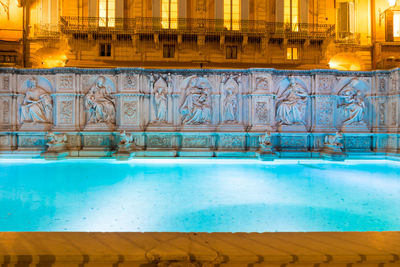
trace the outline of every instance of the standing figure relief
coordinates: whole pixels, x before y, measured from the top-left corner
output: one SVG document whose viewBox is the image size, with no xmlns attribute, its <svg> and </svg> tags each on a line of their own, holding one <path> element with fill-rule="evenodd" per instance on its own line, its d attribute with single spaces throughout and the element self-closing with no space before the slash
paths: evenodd
<svg viewBox="0 0 400 267">
<path fill-rule="evenodd" d="M 279 125 L 300 125 L 298 124 L 306 125 L 305 118 L 306 106 L 307 108 L 308 95 L 307 90 L 293 78 L 288 79 L 290 82 L 287 88 L 277 100 L 276 120 Z"/>
<path fill-rule="evenodd" d="M 114 100 L 111 95 L 111 90 L 106 85 L 106 78 L 103 76 L 99 76 L 84 97 L 85 107 L 87 115 L 87 123 L 107 123 L 111 124 L 115 123 L 115 107 Z"/>
<path fill-rule="evenodd" d="M 154 97 L 155 117 L 156 121 L 161 122 L 167 122 L 167 112 L 168 98 L 167 100 L 168 87 L 167 83 L 161 78 L 159 78 L 154 85 Z"/>
<path fill-rule="evenodd" d="M 53 104 L 51 95 L 43 88 L 38 85 L 38 81 L 34 76 L 27 81 L 27 90 L 23 101 L 20 108 L 21 114 L 21 122 L 24 123 L 52 123 L 52 116 Z"/>
<path fill-rule="evenodd" d="M 233 123 L 238 121 L 238 92 L 239 90 L 238 85 L 235 80 L 231 77 L 227 81 L 224 86 L 223 95 L 223 120 L 224 122 Z"/>
</svg>

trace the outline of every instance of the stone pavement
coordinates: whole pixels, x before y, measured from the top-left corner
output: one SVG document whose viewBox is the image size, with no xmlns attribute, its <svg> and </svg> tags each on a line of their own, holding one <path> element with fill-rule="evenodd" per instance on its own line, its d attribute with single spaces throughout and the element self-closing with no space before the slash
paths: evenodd
<svg viewBox="0 0 400 267">
<path fill-rule="evenodd" d="M 0 237 L 0 267 L 7 267 L 43 267 L 60 266 L 65 267 L 108 266 L 112 267 L 139 266 L 145 267 L 160 266 L 251 266 L 286 267 L 303 267 L 307 266 L 320 267 L 387 267 L 400 267 L 400 232 L 345 232 L 297 233 L 145 233 L 91 233 L 57 232 L 50 233 L 36 232 L 29 233 L 1 232 Z"/>
</svg>

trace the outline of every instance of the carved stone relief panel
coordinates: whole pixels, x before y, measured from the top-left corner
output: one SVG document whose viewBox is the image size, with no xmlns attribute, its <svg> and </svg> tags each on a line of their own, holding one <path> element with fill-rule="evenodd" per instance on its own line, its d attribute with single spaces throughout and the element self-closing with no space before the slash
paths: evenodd
<svg viewBox="0 0 400 267">
<path fill-rule="evenodd" d="M 239 122 L 240 99 L 239 98 L 240 91 L 238 83 L 234 77 L 230 76 L 222 84 L 221 98 L 221 102 L 220 108 L 222 119 L 222 123 L 235 124 Z"/>
<path fill-rule="evenodd" d="M 322 95 L 315 97 L 315 110 L 314 110 L 316 118 L 316 122 L 317 126 L 332 127 L 334 126 L 334 116 L 336 108 L 336 97 L 332 96 L 320 96 Z"/>
<path fill-rule="evenodd" d="M 57 125 L 73 125 L 75 122 L 75 99 L 73 95 L 60 95 L 58 96 L 57 97 Z"/>
<path fill-rule="evenodd" d="M 62 74 L 64 75 L 59 75 L 57 76 L 58 84 L 57 91 L 65 91 L 72 92 L 75 90 L 74 81 L 74 75 L 66 75 Z"/>
<path fill-rule="evenodd" d="M 388 140 L 388 149 L 394 151 L 396 151 L 398 147 L 397 138 L 398 140 L 397 135 L 389 135 Z"/>
<path fill-rule="evenodd" d="M 46 146 L 47 140 L 47 138 L 43 135 L 19 135 L 18 138 L 18 147 L 27 148 L 25 147 L 31 148 L 38 147 L 42 147 Z"/>
<path fill-rule="evenodd" d="M 18 98 L 19 114 L 19 120 L 22 125 L 23 129 L 33 128 L 36 129 L 48 129 L 49 125 L 53 123 L 53 99 L 52 97 L 53 87 L 49 80 L 43 77 L 39 76 L 31 76 L 26 79 L 21 85 L 19 90 L 22 95 Z"/>
<path fill-rule="evenodd" d="M 182 139 L 182 147 L 185 148 L 207 148 L 211 147 L 211 136 L 202 136 L 194 135 L 192 136 L 183 136 Z"/>
<path fill-rule="evenodd" d="M 152 104 L 151 102 L 152 112 L 152 121 L 158 123 L 167 123 L 168 121 L 168 99 L 169 91 L 170 85 L 169 87 L 168 78 L 166 81 L 164 77 L 159 76 L 152 86 L 152 91 L 151 89 L 152 97 Z"/>
<path fill-rule="evenodd" d="M 110 146 L 112 143 L 112 136 L 108 135 L 83 135 L 83 143 L 85 147 L 110 147 Z"/>
<path fill-rule="evenodd" d="M 138 100 L 137 96 L 123 96 L 121 102 L 122 102 L 121 107 L 121 121 L 123 125 L 129 124 L 132 125 L 138 125 L 139 121 L 139 107 Z"/>
<path fill-rule="evenodd" d="M 138 89 L 138 75 L 133 73 L 129 74 L 125 74 L 122 76 L 123 84 L 123 91 L 137 91 Z"/>
<path fill-rule="evenodd" d="M 220 135 L 219 137 L 219 141 L 218 143 L 219 149 L 244 149 L 245 147 L 245 143 L 246 139 L 244 135 Z"/>
<path fill-rule="evenodd" d="M 9 135 L 0 135 L 0 149 L 5 148 L 7 148 L 11 146 L 11 136 Z"/>
<path fill-rule="evenodd" d="M 0 91 L 10 91 L 10 75 L 6 74 L 4 75 L 0 75 Z"/>
<path fill-rule="evenodd" d="M 307 149 L 307 136 L 295 136 L 289 135 L 291 136 L 286 135 L 282 135 L 280 138 L 280 145 L 281 149 L 286 150 L 294 150 L 303 151 Z"/>
<path fill-rule="evenodd" d="M 390 117 L 390 126 L 396 126 L 397 124 L 397 103 L 395 99 L 392 99 L 391 103 L 390 101 L 390 113 L 389 111 Z"/>
<path fill-rule="evenodd" d="M 191 76 L 182 81 L 181 96 L 181 102 L 179 110 L 181 117 L 181 121 L 182 125 L 198 125 L 211 124 L 212 120 L 212 101 L 211 96 L 212 92 L 212 88 L 211 84 L 207 78 L 200 76 Z"/>
<path fill-rule="evenodd" d="M 86 124 L 87 126 L 96 127 L 106 125 L 110 126 L 115 124 L 116 114 L 115 100 L 114 93 L 116 92 L 115 83 L 109 78 L 105 76 L 100 75 L 98 76 L 87 76 L 83 77 L 82 84 L 84 91 L 84 98 L 83 96 Z"/>
<path fill-rule="evenodd" d="M 0 95 L 0 124 L 9 125 L 11 122 L 11 97 L 7 96 L 1 97 Z"/>
<path fill-rule="evenodd" d="M 385 100 L 387 99 L 379 99 L 378 102 L 378 122 L 379 126 L 385 126 L 386 118 L 386 105 Z"/>
<path fill-rule="evenodd" d="M 331 93 L 333 88 L 332 84 L 334 80 L 334 77 L 330 76 L 318 76 L 316 88 L 316 93 L 319 94 L 329 94 Z"/>
<path fill-rule="evenodd" d="M 344 142 L 346 151 L 347 150 L 359 150 L 370 151 L 372 146 L 372 137 L 370 136 L 345 136 L 345 142 Z"/>
<path fill-rule="evenodd" d="M 346 78 L 348 79 L 343 79 L 336 85 L 335 91 L 337 92 L 338 100 L 337 109 L 338 107 L 338 118 L 337 123 L 338 127 L 345 131 L 368 131 L 368 123 L 370 124 L 368 116 L 368 112 L 367 108 L 371 106 L 367 97 L 366 96 L 369 90 L 368 86 L 363 80 L 352 78 Z"/>
<path fill-rule="evenodd" d="M 279 126 L 285 125 L 306 126 L 307 124 L 309 114 L 307 114 L 309 99 L 309 95 L 308 90 L 304 82 L 303 82 L 297 78 L 291 76 L 281 81 L 277 89 L 276 111 L 275 116 L 276 124 Z"/>
<path fill-rule="evenodd" d="M 387 85 L 386 87 L 387 82 L 387 78 L 382 76 L 378 76 L 377 79 L 377 85 L 378 93 L 383 94 L 385 94 L 387 91 Z"/>
<path fill-rule="evenodd" d="M 272 80 L 270 76 L 264 75 L 259 75 L 255 77 L 255 92 L 266 93 L 271 93 L 272 85 L 271 87 Z"/>
<path fill-rule="evenodd" d="M 172 148 L 172 136 L 168 135 L 148 135 L 147 138 L 147 144 L 146 142 L 147 147 L 152 148 Z"/>
</svg>

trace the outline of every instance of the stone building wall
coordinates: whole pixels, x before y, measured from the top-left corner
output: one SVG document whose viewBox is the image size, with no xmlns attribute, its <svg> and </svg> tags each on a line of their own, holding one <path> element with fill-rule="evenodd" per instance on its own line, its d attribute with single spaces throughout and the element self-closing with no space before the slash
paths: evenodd
<svg viewBox="0 0 400 267">
<path fill-rule="evenodd" d="M 319 157 L 326 135 L 333 135 L 338 131 L 343 133 L 343 150 L 351 156 L 394 155 L 399 151 L 399 115 L 400 92 L 398 88 L 400 70 L 365 72 L 344 72 L 329 70 L 291 71 L 268 69 L 222 70 L 167 70 L 135 69 L 17 69 L 5 68 L 0 70 L 0 156 L 35 157 L 46 149 L 47 132 L 66 133 L 69 157 L 110 157 L 117 148 L 121 130 L 133 134 L 137 156 L 229 156 L 254 157 L 260 146 L 260 137 L 269 131 L 274 149 L 280 157 Z"/>
</svg>

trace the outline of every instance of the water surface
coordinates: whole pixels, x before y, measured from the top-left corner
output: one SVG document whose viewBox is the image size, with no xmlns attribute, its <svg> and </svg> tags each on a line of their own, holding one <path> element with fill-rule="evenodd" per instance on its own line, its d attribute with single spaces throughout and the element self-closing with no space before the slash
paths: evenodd
<svg viewBox="0 0 400 267">
<path fill-rule="evenodd" d="M 39 160 L 0 160 L 0 231 L 142 231 L 253 232 L 288 231 L 400 231 L 400 163 L 388 161 L 350 161 L 335 163 L 317 160 L 280 160 L 272 162 L 263 162 L 255 160 L 227 160 L 151 159 L 122 162 L 103 160 L 69 160 L 54 162 Z"/>
</svg>

